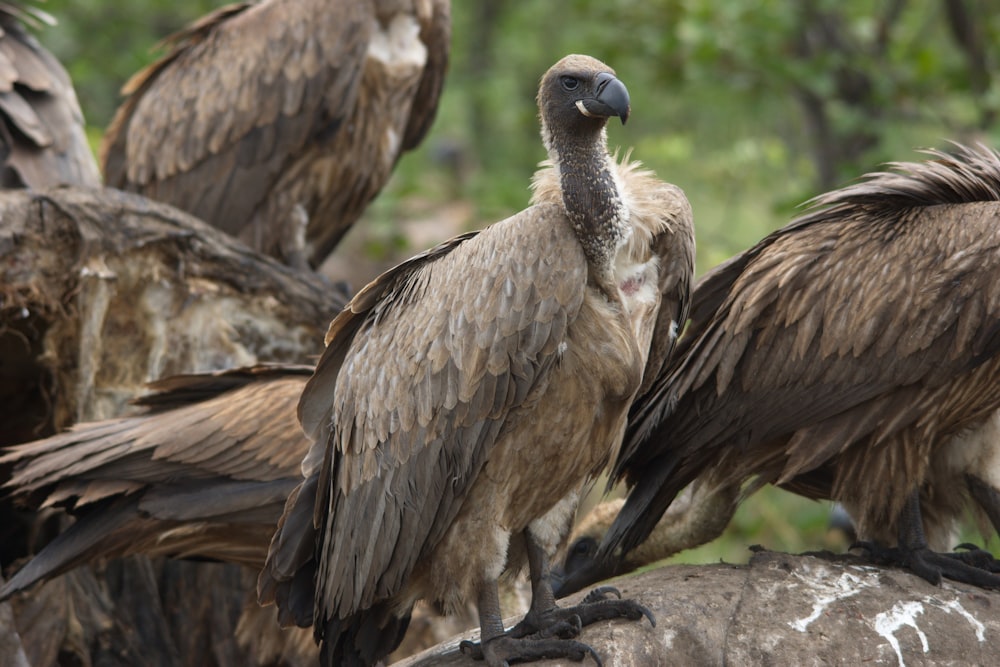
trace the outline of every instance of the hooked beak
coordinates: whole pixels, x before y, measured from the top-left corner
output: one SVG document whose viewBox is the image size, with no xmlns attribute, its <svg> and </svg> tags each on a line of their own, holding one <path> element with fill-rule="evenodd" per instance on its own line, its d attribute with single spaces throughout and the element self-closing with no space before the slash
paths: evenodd
<svg viewBox="0 0 1000 667">
<path fill-rule="evenodd" d="M 590 98 L 577 100 L 576 105 L 579 111 L 587 117 L 601 117 L 605 118 L 616 116 L 620 118 L 623 126 L 627 120 L 630 110 L 630 101 L 628 92 L 624 84 L 610 73 L 602 72 L 596 76 L 596 94 Z"/>
</svg>

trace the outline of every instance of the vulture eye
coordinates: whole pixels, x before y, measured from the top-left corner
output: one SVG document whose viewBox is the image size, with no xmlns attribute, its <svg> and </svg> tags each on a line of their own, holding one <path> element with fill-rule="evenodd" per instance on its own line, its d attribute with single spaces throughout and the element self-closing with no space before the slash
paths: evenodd
<svg viewBox="0 0 1000 667">
<path fill-rule="evenodd" d="M 570 76 L 561 76 L 560 81 L 563 88 L 567 91 L 573 91 L 579 87 L 579 81 L 577 78 Z"/>
</svg>

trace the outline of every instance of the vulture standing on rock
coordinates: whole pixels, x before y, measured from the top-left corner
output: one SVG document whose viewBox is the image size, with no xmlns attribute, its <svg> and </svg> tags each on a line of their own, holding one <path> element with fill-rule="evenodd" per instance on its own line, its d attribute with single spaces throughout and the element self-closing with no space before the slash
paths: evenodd
<svg viewBox="0 0 1000 667">
<path fill-rule="evenodd" d="M 932 150 L 929 162 L 892 164 L 893 169 L 815 199 L 810 212 L 714 270 L 701 281 L 686 341 L 675 368 L 634 404 L 633 421 L 613 473 L 633 488 L 604 541 L 598 571 L 577 571 L 567 592 L 613 572 L 616 561 L 640 546 L 680 490 L 706 471 L 725 488 L 738 488 L 746 481 L 776 484 L 810 497 L 838 499 L 858 522 L 858 532 L 876 561 L 900 564 L 935 583 L 943 577 L 986 587 L 1000 587 L 997 562 L 985 551 L 938 552 L 970 497 L 1000 531 L 1000 232 L 1000 155 L 990 149 L 958 147 L 952 155 Z"/>
<path fill-rule="evenodd" d="M 277 603 L 284 620 L 314 626 L 326 665 L 373 664 L 399 643 L 414 601 L 423 598 L 449 613 L 475 600 L 480 618 L 482 644 L 463 647 L 492 666 L 547 657 L 582 658 L 593 650 L 579 641 L 531 634 L 561 628 L 564 634 L 596 620 L 624 616 L 638 620 L 647 612 L 634 602 L 592 596 L 588 603 L 567 611 L 556 608 L 548 580 L 548 556 L 568 531 L 578 488 L 612 461 L 623 434 L 627 410 L 647 371 L 652 377 L 669 354 L 679 322 L 684 321 L 693 261 L 691 210 L 682 192 L 632 165 L 618 165 L 606 151 L 607 118 L 628 118 L 628 91 L 605 64 L 579 54 L 561 59 L 542 77 L 538 97 L 543 139 L 552 164 L 538 175 L 533 206 L 476 234 L 459 236 L 392 269 L 362 289 L 329 327 L 327 348 L 299 403 L 300 421 L 316 442 L 303 463 L 304 482 L 290 497 L 259 581 L 260 601 Z M 534 593 L 527 617 L 510 632 L 503 631 L 496 581 L 504 571 L 520 567 L 527 560 Z"/>
<path fill-rule="evenodd" d="M 428 131 L 435 114 L 447 65 L 450 34 L 450 9 L 447 0 L 266 0 L 230 5 L 211 13 L 169 40 L 173 51 L 126 83 L 127 96 L 108 129 L 101 154 L 107 184 L 174 205 L 243 240 L 254 249 L 292 264 L 318 267 L 385 184 L 402 152 L 416 147 Z"/>
<path fill-rule="evenodd" d="M 23 23 L 55 22 L 48 14 L 29 6 L 0 2 L 0 188 L 39 188 L 70 184 L 96 186 L 100 184 L 100 176 L 86 136 L 83 116 L 70 78 L 60 63 L 25 30 Z"/>
</svg>

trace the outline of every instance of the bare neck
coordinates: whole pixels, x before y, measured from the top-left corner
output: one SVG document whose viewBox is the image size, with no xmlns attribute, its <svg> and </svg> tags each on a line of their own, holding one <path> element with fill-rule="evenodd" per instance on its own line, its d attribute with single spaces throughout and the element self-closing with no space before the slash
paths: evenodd
<svg viewBox="0 0 1000 667">
<path fill-rule="evenodd" d="M 565 136 L 552 137 L 549 154 L 559 173 L 564 205 L 583 249 L 592 267 L 601 275 L 610 276 L 618 247 L 628 236 L 628 214 L 613 171 L 613 163 L 607 151 L 605 133 L 603 128 L 598 135 L 589 137 Z"/>
</svg>

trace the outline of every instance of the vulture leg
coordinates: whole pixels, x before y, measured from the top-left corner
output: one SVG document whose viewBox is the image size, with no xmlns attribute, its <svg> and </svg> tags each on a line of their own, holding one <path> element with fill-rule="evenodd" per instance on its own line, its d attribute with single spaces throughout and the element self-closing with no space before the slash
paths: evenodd
<svg viewBox="0 0 1000 667">
<path fill-rule="evenodd" d="M 532 600 L 530 608 L 524 619 L 509 631 L 511 635 L 517 637 L 538 634 L 542 636 L 576 636 L 581 628 L 598 621 L 619 618 L 638 620 L 645 616 L 655 626 L 655 621 L 650 611 L 633 600 L 621 600 L 619 590 L 607 585 L 593 590 L 577 605 L 570 607 L 556 607 L 548 561 L 545 551 L 532 536 L 530 531 L 525 531 L 525 540 L 532 586 Z"/>
<path fill-rule="evenodd" d="M 548 559 L 542 547 L 529 531 L 524 531 L 532 589 L 532 600 L 530 608 L 524 619 L 508 632 L 503 631 L 496 583 L 483 587 L 478 600 L 481 629 L 482 645 L 464 641 L 461 646 L 463 651 L 477 659 L 485 659 L 489 666 L 554 658 L 582 661 L 589 654 L 599 666 L 603 664 L 594 650 L 590 646 L 572 639 L 580 633 L 582 627 L 598 621 L 616 618 L 640 619 L 645 615 L 655 626 L 655 621 L 650 611 L 635 601 L 618 599 L 618 591 L 610 587 L 603 587 L 595 590 L 576 606 L 564 608 L 556 606 L 550 578 Z M 609 592 L 615 595 L 615 599 L 605 598 Z"/>
<path fill-rule="evenodd" d="M 906 568 L 933 584 L 939 585 L 943 578 L 984 588 L 1000 589 L 1000 577 L 979 566 L 981 559 L 976 551 L 960 553 L 939 553 L 931 550 L 928 546 L 923 527 L 919 503 L 919 491 L 914 491 L 907 500 L 899 519 L 899 531 L 898 548 L 886 549 L 870 543 L 862 542 L 855 545 L 867 550 L 873 561 L 879 564 L 896 565 Z"/>
<path fill-rule="evenodd" d="M 499 597 L 496 579 L 484 584 L 479 593 L 477 604 L 481 630 L 481 643 L 466 641 L 461 642 L 460 647 L 461 651 L 477 660 L 484 660 L 489 667 L 505 667 L 514 662 L 528 662 L 553 658 L 562 658 L 580 662 L 588 655 L 592 656 L 598 665 L 602 665 L 600 658 L 593 649 L 585 644 L 567 639 L 513 637 L 504 631 L 499 602 Z"/>
</svg>

